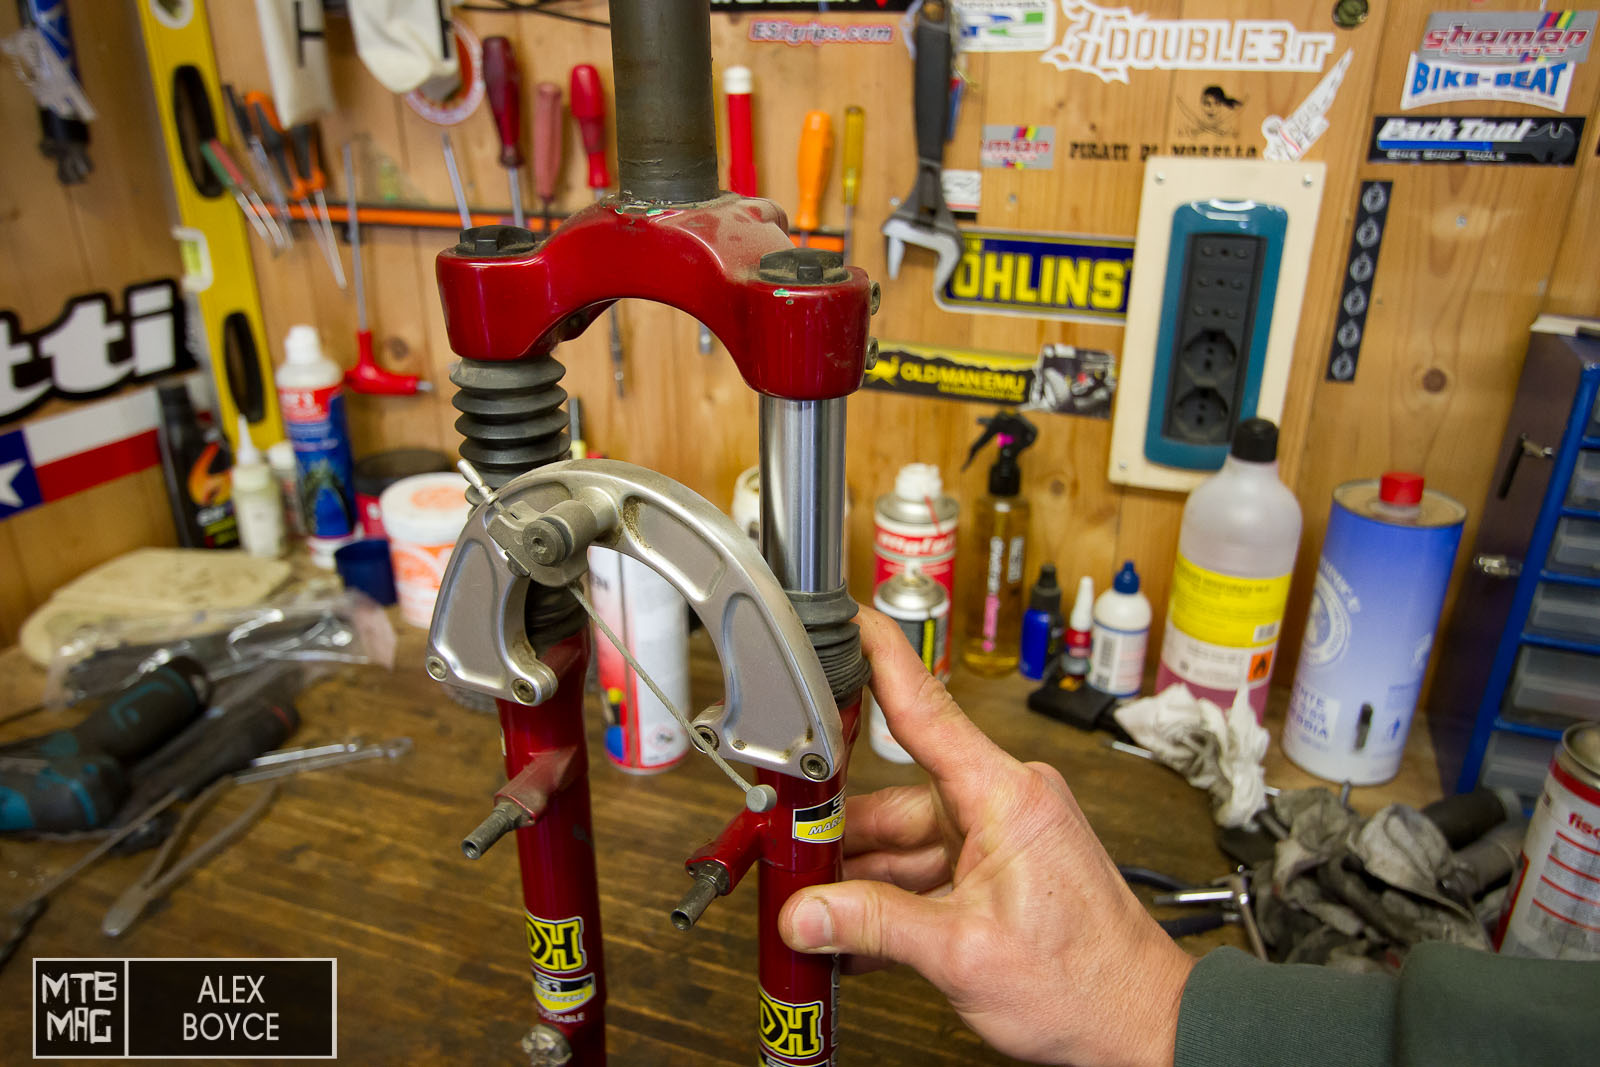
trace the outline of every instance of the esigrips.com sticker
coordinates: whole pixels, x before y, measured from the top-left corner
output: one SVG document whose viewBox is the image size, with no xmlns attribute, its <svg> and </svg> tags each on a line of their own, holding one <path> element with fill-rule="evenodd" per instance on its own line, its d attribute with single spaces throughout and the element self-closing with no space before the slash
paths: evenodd
<svg viewBox="0 0 1600 1067">
<path fill-rule="evenodd" d="M 813 843 L 827 843 L 837 841 L 842 837 L 844 822 L 844 797 L 842 791 L 829 800 L 808 808 L 795 809 L 793 813 L 793 837 L 797 840 Z"/>
<path fill-rule="evenodd" d="M 337 1050 L 337 960 L 331 959 L 82 959 L 42 958 L 33 960 L 33 1055 L 41 1059 L 104 1058 L 335 1058 Z"/>
</svg>

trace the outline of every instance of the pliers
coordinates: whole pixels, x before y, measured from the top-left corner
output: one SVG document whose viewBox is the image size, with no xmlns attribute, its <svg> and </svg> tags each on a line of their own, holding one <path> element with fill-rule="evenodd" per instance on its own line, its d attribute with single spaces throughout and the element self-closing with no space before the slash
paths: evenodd
<svg viewBox="0 0 1600 1067">
<path fill-rule="evenodd" d="M 1119 865 L 1118 871 L 1130 885 L 1145 885 L 1163 891 L 1150 902 L 1156 907 L 1206 905 L 1207 911 L 1178 918 L 1158 920 L 1162 929 L 1175 939 L 1216 929 L 1228 923 L 1236 922 L 1243 926 L 1252 951 L 1261 959 L 1266 960 L 1268 956 L 1254 912 L 1254 902 L 1247 872 L 1242 868 L 1220 878 L 1208 886 L 1199 886 L 1149 868 Z"/>
</svg>

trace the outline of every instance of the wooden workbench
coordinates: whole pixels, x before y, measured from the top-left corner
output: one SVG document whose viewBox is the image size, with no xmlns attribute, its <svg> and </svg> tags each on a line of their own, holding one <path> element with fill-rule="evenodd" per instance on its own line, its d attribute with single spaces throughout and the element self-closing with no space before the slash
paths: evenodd
<svg viewBox="0 0 1600 1067">
<path fill-rule="evenodd" d="M 514 851 L 508 841 L 474 864 L 461 857 L 458 840 L 488 811 L 488 797 L 502 780 L 497 722 L 453 702 L 421 670 L 423 634 L 403 625 L 395 671 L 350 667 L 309 689 L 299 702 L 304 722 L 293 743 L 410 736 L 416 749 L 402 760 L 364 763 L 289 778 L 269 814 L 246 837 L 180 886 L 118 942 L 100 935 L 99 920 L 119 891 L 143 869 L 149 855 L 106 860 L 60 892 L 0 979 L 0 1059 L 15 1063 L 29 1046 L 31 956 L 335 956 L 338 960 L 340 1060 L 363 1064 L 515 1064 L 532 1011 Z M 666 775 L 635 777 L 616 772 L 600 752 L 598 713 L 591 715 L 589 742 L 609 984 L 608 1043 L 616 1064 L 750 1064 L 756 1048 L 754 881 L 715 903 L 694 930 L 680 934 L 667 919 L 687 884 L 682 860 L 736 810 L 740 799 L 709 763 L 694 758 Z M 1009 751 L 1058 766 L 1114 858 L 1199 881 L 1225 873 L 1203 795 L 1160 766 L 1106 749 L 1104 736 L 1081 733 L 1025 710 L 1029 682 L 1017 676 L 991 682 L 958 672 L 951 689 L 972 717 Z M 917 1065 L 1011 1062 L 982 1046 L 932 987 L 906 968 L 842 979 L 840 1029 L 843 1064 Z M 65 866 L 86 845 L 0 840 L 0 908 L 25 898 L 32 880 Z M 1392 799 L 1421 804 L 1439 794 L 1426 728 L 1413 731 L 1404 771 L 1394 784 L 1354 793 L 1355 807 L 1370 812 Z M 851 762 L 850 792 L 921 780 L 921 771 L 880 760 L 862 739 Z M 0 714 L 32 703 L 43 678 L 13 649 L 0 655 Z M 694 635 L 694 708 L 720 696 L 720 675 L 704 634 Z M 1284 787 L 1312 781 L 1284 762 L 1274 743 L 1267 781 Z M 0 739 L 69 724 L 42 713 L 2 728 Z M 1192 952 L 1244 939 L 1231 928 L 1185 942 Z"/>
</svg>

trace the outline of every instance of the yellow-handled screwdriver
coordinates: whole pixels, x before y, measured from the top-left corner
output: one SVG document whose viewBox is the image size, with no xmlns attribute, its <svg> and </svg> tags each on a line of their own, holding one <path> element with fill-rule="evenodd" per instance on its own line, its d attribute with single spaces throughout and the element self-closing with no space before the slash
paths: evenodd
<svg viewBox="0 0 1600 1067">
<path fill-rule="evenodd" d="M 844 213 L 843 257 L 846 264 L 851 263 L 855 209 L 858 201 L 864 137 L 864 111 L 859 105 L 846 108 L 841 182 Z"/>
</svg>

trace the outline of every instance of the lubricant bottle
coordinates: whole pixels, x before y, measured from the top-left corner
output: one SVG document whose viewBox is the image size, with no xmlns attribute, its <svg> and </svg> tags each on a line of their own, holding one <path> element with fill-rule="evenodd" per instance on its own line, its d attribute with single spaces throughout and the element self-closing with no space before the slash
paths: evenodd
<svg viewBox="0 0 1600 1067">
<path fill-rule="evenodd" d="M 1092 645 L 1092 617 L 1094 601 L 1094 587 L 1092 577 L 1086 575 L 1081 577 L 1077 593 L 1067 623 L 1062 644 L 1061 661 L 1062 675 L 1081 680 L 1088 675 Z"/>
<path fill-rule="evenodd" d="M 1057 650 L 1062 628 L 1061 603 L 1061 592 L 1054 564 L 1046 563 L 1041 568 L 1039 575 L 1030 592 L 1028 609 L 1023 616 L 1021 633 L 1019 671 L 1023 676 L 1033 679 L 1041 679 Z"/>
<path fill-rule="evenodd" d="M 229 451 L 219 432 L 201 427 L 187 387 L 181 383 L 157 388 L 160 410 L 158 438 L 164 477 L 180 546 L 194 548 L 230 548 L 238 545 L 237 525 L 233 509 Z"/>
<path fill-rule="evenodd" d="M 342 367 L 324 355 L 316 327 L 301 323 L 290 328 L 285 343 L 285 361 L 278 370 L 276 378 L 284 422 L 299 465 L 302 513 L 307 529 L 307 543 L 314 563 L 331 569 L 335 550 L 359 535 L 353 489 L 353 461 L 344 405 Z"/>
<path fill-rule="evenodd" d="M 964 470 L 991 440 L 996 442 L 999 454 L 988 473 L 988 492 L 975 507 L 976 538 L 984 557 L 984 576 L 980 597 L 969 601 L 964 622 L 963 660 L 968 668 L 981 675 L 998 676 L 1014 670 L 1018 666 L 1026 537 L 1030 513 L 1029 501 L 1021 495 L 1021 472 L 1017 457 L 1037 440 L 1036 427 L 1015 412 L 1005 411 L 979 421 L 986 429 L 970 450 Z"/>
<path fill-rule="evenodd" d="M 1123 700 L 1137 697 L 1142 687 L 1152 613 L 1151 605 L 1140 589 L 1140 578 L 1132 561 L 1125 561 L 1113 582 L 1112 588 L 1105 591 L 1095 600 L 1092 615 L 1092 650 L 1088 681 L 1092 687 Z"/>
<path fill-rule="evenodd" d="M 240 541 L 248 555 L 264 558 L 279 558 L 285 551 L 284 513 L 278 484 L 267 462 L 251 440 L 248 419 L 241 413 L 238 417 L 238 441 L 233 472 L 233 499 Z"/>
<path fill-rule="evenodd" d="M 1301 529 L 1301 511 L 1295 496 L 1278 478 L 1277 427 L 1267 419 L 1253 418 L 1239 423 L 1222 469 L 1192 490 L 1184 509 L 1156 687 L 1158 692 L 1176 681 L 1224 708 L 1231 706 L 1239 689 L 1244 687 L 1259 721 L 1263 715 Z"/>
</svg>

